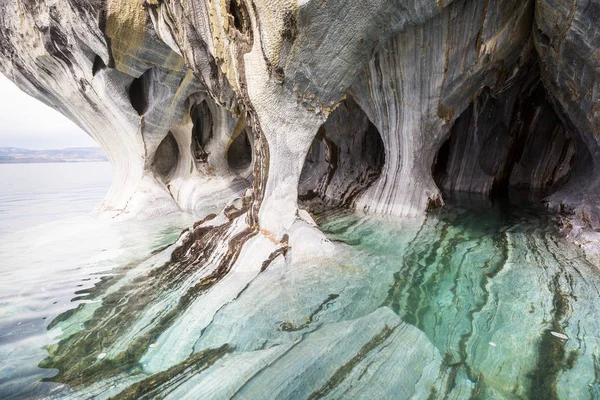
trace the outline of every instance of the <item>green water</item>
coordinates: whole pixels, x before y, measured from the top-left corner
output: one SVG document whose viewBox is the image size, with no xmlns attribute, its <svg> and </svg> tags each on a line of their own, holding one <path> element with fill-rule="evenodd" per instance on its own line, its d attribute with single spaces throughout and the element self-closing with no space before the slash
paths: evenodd
<svg viewBox="0 0 600 400">
<path fill-rule="evenodd" d="M 83 290 L 65 284 L 56 291 L 73 299 L 69 310 L 49 315 L 45 334 L 27 332 L 15 323 L 37 317 L 44 301 L 53 302 L 53 294 L 40 299 L 33 290 L 21 294 L 13 307 L 0 316 L 6 345 L 0 342 L 0 356 L 7 365 L 29 365 L 3 370 L 0 380 L 2 398 L 115 398 L 282 399 L 328 398 L 403 399 L 600 399 L 600 327 L 599 321 L 600 273 L 584 259 L 580 249 L 561 238 L 544 210 L 521 201 L 491 203 L 477 198 L 449 199 L 445 207 L 415 221 L 337 213 L 318 216 L 317 222 L 337 247 L 333 256 L 315 253 L 307 260 L 281 259 L 253 274 L 249 265 L 237 263 L 226 276 L 205 292 L 196 287 L 210 271 L 210 261 L 186 266 L 169 262 L 172 247 L 160 251 L 141 242 L 165 243 L 176 238 L 175 219 L 172 230 L 163 224 L 159 230 L 119 224 L 120 239 L 111 234 L 115 228 L 102 225 L 104 239 L 88 229 L 83 240 L 90 246 L 72 246 L 78 241 L 71 238 L 71 262 L 62 271 L 58 259 L 51 263 L 54 282 L 93 279 Z M 111 266 L 107 276 L 83 262 L 96 248 L 119 247 L 118 255 L 108 255 L 92 266 Z M 141 233 L 138 247 L 124 246 Z M 31 277 L 20 274 L 20 283 L 27 288 Z M 57 235 L 54 228 L 38 235 Z M 29 262 L 13 257 L 14 264 Z M 62 248 L 55 238 L 52 247 Z M 259 267 L 265 258 L 257 255 Z"/>
<path fill-rule="evenodd" d="M 404 321 L 422 330 L 443 356 L 443 368 L 449 379 L 444 393 L 438 392 L 436 397 L 469 398 L 490 398 L 569 399 L 600 398 L 600 322 L 598 308 L 600 277 L 597 269 L 585 260 L 580 250 L 557 235 L 552 218 L 539 208 L 523 202 L 505 200 L 492 203 L 486 200 L 466 197 L 462 199 L 450 199 L 443 209 L 432 212 L 410 240 L 403 239 L 409 229 L 396 229 L 392 220 L 364 219 L 354 216 L 324 218 L 320 223 L 331 238 L 351 244 L 377 263 L 394 264 L 393 280 L 381 305 L 390 306 Z"/>
</svg>

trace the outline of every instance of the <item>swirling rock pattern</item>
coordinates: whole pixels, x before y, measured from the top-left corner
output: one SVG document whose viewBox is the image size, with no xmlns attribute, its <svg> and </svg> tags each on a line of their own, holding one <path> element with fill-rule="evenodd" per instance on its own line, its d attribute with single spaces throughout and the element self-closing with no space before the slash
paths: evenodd
<svg viewBox="0 0 600 400">
<path fill-rule="evenodd" d="M 176 396 L 178 390 L 210 390 L 220 381 L 227 396 L 253 397 L 268 388 L 277 397 L 408 397 L 529 396 L 533 398 L 564 398 L 573 387 L 598 392 L 595 330 L 590 326 L 594 288 L 574 289 L 575 249 L 558 250 L 555 238 L 534 228 L 472 236 L 429 218 L 421 231 L 406 228 L 397 256 L 401 266 L 394 277 L 366 258 L 359 260 L 373 272 L 338 265 L 344 250 L 321 231 L 309 213 L 346 207 L 367 213 L 419 218 L 444 203 L 441 190 L 479 192 L 495 197 L 515 188 L 541 193 L 550 209 L 562 213 L 565 233 L 591 251 L 600 248 L 597 166 L 599 125 L 598 0 L 553 1 L 549 0 L 330 0 L 88 0 L 0 1 L 0 70 L 31 95 L 58 109 L 88 132 L 104 148 L 114 168 L 114 184 L 99 210 L 105 216 L 148 218 L 184 210 L 204 218 L 182 234 L 165 262 L 165 254 L 124 272 L 121 280 L 98 295 L 102 300 L 62 319 L 64 336 L 43 365 L 61 370 L 56 379 L 71 384 L 73 395 Z M 419 372 L 400 376 L 388 366 L 401 362 L 403 355 L 419 362 Z M 316 273 L 333 275 L 326 288 L 302 277 Z M 282 287 L 286 274 L 296 277 L 285 289 L 306 300 L 286 301 Z M 516 322 L 506 297 L 529 310 Z M 259 336 L 230 325 L 233 320 L 263 329 Z M 540 333 L 507 330 L 510 325 L 540 327 Z M 525 261 L 529 267 L 515 274 L 514 266 Z M 265 314 L 252 313 L 247 298 Z M 411 235 L 418 238 L 416 249 L 409 245 Z M 312 358 L 321 347 L 332 351 Z M 316 260 L 332 267 L 315 269 Z M 356 242 L 369 240 L 361 230 Z M 317 329 L 315 320 L 331 324 Z M 273 371 L 286 369 L 285 379 Z M 356 301 L 368 292 L 370 301 Z"/>
<path fill-rule="evenodd" d="M 401 4 L 381 0 L 368 5 L 343 2 L 285 2 L 225 0 L 219 2 L 98 0 L 93 2 L 3 2 L 0 43 L 3 72 L 30 94 L 55 107 L 80 125 L 103 146 L 115 168 L 114 185 L 100 209 L 110 215 L 147 217 L 180 209 L 205 214 L 240 196 L 252 185 L 249 223 L 273 232 L 280 240 L 298 219 L 298 186 L 306 155 L 335 109 L 354 100 L 377 129 L 384 147 L 370 146 L 354 170 L 340 170 L 328 191 L 317 177 L 301 191 L 315 193 L 328 205 L 348 204 L 366 212 L 414 216 L 444 202 L 431 172 L 444 142 L 451 137 L 450 161 L 439 184 L 442 189 L 494 193 L 507 186 L 555 192 L 548 204 L 597 227 L 591 173 L 596 146 L 597 67 L 594 22 L 598 5 L 590 1 L 561 5 L 542 1 L 408 1 Z M 338 123 L 328 147 L 361 146 L 355 142 L 344 145 L 344 133 L 356 130 Z M 338 167 L 330 156 L 320 168 L 329 171 Z M 385 161 L 373 171 L 372 159 L 383 152 Z M 498 114 L 497 121 L 490 120 L 489 113 Z M 557 128 L 543 122 L 550 118 Z"/>
<path fill-rule="evenodd" d="M 298 220 L 298 185 L 308 151 L 320 128 L 351 95 L 381 135 L 383 149 L 369 145 L 353 170 L 336 171 L 338 157 L 324 159 L 320 168 L 336 181 L 326 190 L 320 178 L 301 191 L 315 194 L 329 205 L 347 204 L 367 212 L 414 216 L 444 202 L 431 172 L 445 141 L 451 137 L 450 161 L 439 184 L 443 189 L 495 193 L 509 186 L 557 193 L 548 202 L 553 208 L 573 213 L 592 228 L 597 227 L 591 173 L 596 148 L 598 89 L 594 17 L 599 6 L 589 0 L 566 5 L 540 1 L 408 1 L 401 4 L 383 0 L 368 5 L 343 2 L 285 2 L 225 0 L 219 2 L 98 0 L 81 4 L 52 2 L 3 2 L 0 43 L 3 72 L 29 93 L 55 107 L 82 126 L 102 145 L 114 165 L 115 181 L 100 210 L 112 215 L 146 217 L 181 209 L 205 214 L 240 196 L 251 186 L 250 226 L 259 226 L 281 239 Z M 355 128 L 338 124 L 328 148 L 361 147 L 357 142 L 344 145 L 344 134 Z M 383 151 L 386 162 L 374 169 L 368 164 Z M 540 106 L 529 111 L 534 89 Z M 548 126 L 548 117 L 560 128 Z"/>
<path fill-rule="evenodd" d="M 336 244 L 336 254 L 291 262 L 276 245 L 260 234 L 250 237 L 231 270 L 204 260 L 205 254 L 185 244 L 203 242 L 208 246 L 221 246 L 219 230 L 233 230 L 240 244 L 245 233 L 240 218 L 224 221 L 213 218 L 193 241 L 183 236 L 171 247 L 113 272 L 113 277 L 81 295 L 84 304 L 56 318 L 50 327 L 61 339 L 48 347 L 49 356 L 41 365 L 60 371 L 45 384 L 51 398 L 138 398 L 165 397 L 306 399 L 311 398 L 511 398 L 550 399 L 593 398 L 598 394 L 600 337 L 595 316 L 600 283 L 598 270 L 585 260 L 581 250 L 556 233 L 549 218 L 538 209 L 516 204 L 479 204 L 471 198 L 468 208 L 452 198 L 444 210 L 431 213 L 425 221 L 403 220 L 338 213 L 323 215 L 318 222 Z M 182 248 L 194 263 L 181 262 Z"/>
</svg>

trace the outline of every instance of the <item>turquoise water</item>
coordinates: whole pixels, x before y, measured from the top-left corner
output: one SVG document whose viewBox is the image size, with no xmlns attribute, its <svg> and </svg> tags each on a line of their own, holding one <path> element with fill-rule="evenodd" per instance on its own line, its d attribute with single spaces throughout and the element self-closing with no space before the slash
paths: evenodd
<svg viewBox="0 0 600 400">
<path fill-rule="evenodd" d="M 210 261 L 195 265 L 172 263 L 170 255 L 180 231 L 194 222 L 184 215 L 143 222 L 98 221 L 88 216 L 73 216 L 16 230 L 20 219 L 26 226 L 36 215 L 25 218 L 12 215 L 12 231 L 0 237 L 0 398 L 118 398 L 269 399 L 339 398 L 398 399 L 407 398 L 440 399 L 600 399 L 600 328 L 597 305 L 600 295 L 600 273 L 583 258 L 581 251 L 556 234 L 552 218 L 536 207 L 522 201 L 492 203 L 476 198 L 457 198 L 419 221 L 335 213 L 319 216 L 318 223 L 337 247 L 334 257 L 313 253 L 313 258 L 289 263 L 281 258 L 251 274 L 249 265 L 235 265 L 222 279 L 203 292 L 196 289 L 210 273 Z M 55 203 L 57 210 L 71 210 Z M 28 202 L 26 189 L 20 195 Z"/>
<path fill-rule="evenodd" d="M 585 260 L 580 250 L 556 234 L 552 219 L 539 208 L 520 202 L 501 201 L 493 204 L 484 199 L 468 198 L 449 200 L 445 208 L 431 213 L 407 245 L 397 245 L 398 230 L 388 221 L 372 221 L 351 216 L 324 220 L 322 224 L 331 237 L 352 244 L 370 257 L 382 257 L 369 263 L 394 263 L 393 280 L 381 305 L 391 307 L 404 321 L 422 330 L 441 353 L 443 360 L 442 369 L 449 376 L 448 385 L 437 395 L 458 398 L 598 399 L 600 395 L 600 326 L 597 306 L 600 295 L 600 273 Z"/>
</svg>

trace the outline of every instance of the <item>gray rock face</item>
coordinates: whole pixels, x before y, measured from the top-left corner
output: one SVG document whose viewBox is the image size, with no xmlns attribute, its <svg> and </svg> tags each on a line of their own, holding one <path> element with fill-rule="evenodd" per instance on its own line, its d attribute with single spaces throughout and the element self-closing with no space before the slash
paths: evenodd
<svg viewBox="0 0 600 400">
<path fill-rule="evenodd" d="M 534 40 L 541 63 L 541 74 L 543 83 L 550 95 L 554 108 L 560 116 L 564 125 L 576 138 L 576 161 L 572 178 L 554 194 L 548 198 L 549 207 L 565 214 L 565 230 L 570 236 L 598 254 L 598 248 L 594 239 L 590 241 L 589 235 L 580 236 L 583 231 L 598 231 L 600 227 L 600 205 L 598 201 L 598 178 L 595 172 L 598 165 L 598 135 L 600 131 L 600 61 L 597 48 L 600 44 L 600 28 L 597 23 L 600 13 L 600 3 L 593 1 L 578 1 L 567 4 L 559 1 L 543 0 L 536 3 L 536 27 L 533 31 Z"/>
<path fill-rule="evenodd" d="M 442 203 L 441 195 L 433 180 L 431 168 L 439 148 L 446 139 L 455 120 L 484 87 L 501 89 L 514 83 L 514 76 L 531 54 L 529 34 L 533 9 L 531 2 L 515 1 L 484 2 L 472 1 L 456 1 L 440 14 L 421 25 L 412 27 L 393 38 L 370 62 L 367 70 L 357 81 L 353 89 L 359 103 L 363 105 L 369 117 L 380 130 L 386 145 L 386 164 L 380 180 L 361 200 L 358 207 L 369 212 L 403 215 L 419 215 L 429 207 Z"/>
<path fill-rule="evenodd" d="M 566 4 L 547 1 L 375 1 L 367 7 L 359 2 L 226 1 L 214 2 L 108 1 L 58 3 L 51 1 L 1 3 L 0 58 L 3 72 L 27 92 L 58 109 L 80 125 L 103 146 L 115 168 L 114 185 L 100 209 L 110 215 L 146 217 L 182 209 L 203 214 L 245 194 L 249 223 L 282 238 L 298 220 L 298 198 L 319 197 L 319 207 L 349 205 L 365 212 L 415 216 L 443 202 L 440 189 L 498 194 L 510 187 L 553 193 L 549 205 L 574 213 L 598 226 L 593 178 L 599 127 L 596 17 L 600 6 L 591 0 Z M 376 129 L 382 143 L 371 138 Z"/>
<path fill-rule="evenodd" d="M 437 306 L 452 317 L 457 302 L 446 301 L 456 279 L 444 280 L 436 297 L 425 291 L 418 296 L 420 315 L 433 322 L 420 324 L 429 337 L 400 320 L 402 302 L 369 295 L 375 281 L 364 276 L 369 311 L 354 308 L 353 296 L 346 297 L 348 313 L 332 319 L 329 327 L 300 334 L 329 303 L 333 285 L 343 292 L 358 275 L 334 256 L 341 250 L 323 235 L 307 210 L 348 207 L 364 213 L 417 217 L 443 203 L 442 190 L 504 195 L 511 187 L 543 194 L 549 206 L 565 215 L 565 233 L 591 250 L 600 249 L 599 147 L 600 119 L 600 0 L 435 0 L 89 0 L 0 0 L 0 70 L 33 97 L 53 106 L 84 128 L 105 150 L 115 170 L 114 184 L 99 210 L 109 216 L 146 218 L 181 210 L 196 212 L 204 218 L 182 234 L 176 244 L 127 273 L 126 281 L 110 288 L 107 302 L 84 309 L 101 317 L 94 319 L 94 334 L 66 331 L 62 344 L 53 348 L 46 366 L 62 370 L 56 379 L 80 387 L 95 382 L 86 392 L 135 397 L 141 388 L 156 396 L 181 397 L 181 391 L 196 390 L 199 398 L 218 387 L 232 396 L 255 398 L 267 388 L 276 397 L 356 397 L 425 398 L 444 391 L 451 399 L 476 396 L 479 389 L 468 370 L 482 361 L 463 353 L 480 345 L 468 340 L 472 326 L 490 326 L 488 318 L 471 325 L 472 309 L 451 319 L 463 322 L 449 343 L 438 342 L 438 315 L 429 314 Z M 553 281 L 552 294 L 525 286 L 517 290 L 527 306 L 529 293 L 542 296 L 544 307 L 517 322 L 546 324 L 553 294 L 573 282 L 562 271 L 556 252 L 544 253 L 553 269 L 530 271 L 527 280 L 510 269 L 535 250 L 552 245 L 509 233 L 507 280 L 494 296 L 508 296 L 518 283 Z M 481 368 L 490 397 L 509 385 L 515 388 L 510 396 L 536 392 L 538 385 L 548 393 L 569 390 L 542 380 L 532 354 L 520 373 L 504 368 L 505 357 L 496 358 L 490 370 Z M 431 284 L 439 282 L 429 260 L 445 256 L 435 248 L 429 255 L 414 251 L 392 287 L 399 299 L 414 291 L 402 289 L 418 272 L 431 273 Z M 280 314 L 266 342 L 243 326 Z M 289 289 L 296 297 L 318 290 L 322 305 L 298 311 L 301 301 L 282 301 Z M 490 337 L 482 357 L 497 344 L 522 343 L 517 331 Z M 329 274 L 331 286 L 312 285 L 300 279 L 304 273 Z M 391 367 L 406 360 L 421 360 L 412 378 Z M 453 238 L 439 225 L 423 231 L 434 243 Z M 512 301 L 488 302 L 487 288 L 478 311 L 495 314 L 498 306 Z M 554 377 L 579 382 L 578 374 L 556 365 Z M 597 359 L 588 354 L 580 367 L 590 376 Z M 594 319 L 576 316 L 569 329 Z M 525 313 L 503 308 L 497 315 L 515 316 Z M 481 275 L 483 289 L 495 271 Z M 520 382 L 533 376 L 535 381 L 524 390 Z M 262 289 L 246 298 L 256 280 Z M 338 268 L 321 268 L 316 257 Z M 270 364 L 289 375 L 262 369 Z M 103 318 L 111 319 L 111 331 L 106 333 Z M 156 287 L 163 288 L 164 298 L 155 299 Z M 553 322 L 558 327 L 566 316 L 556 315 Z M 407 389 L 402 378 L 420 384 Z M 114 316 L 110 304 L 122 304 Z M 133 378 L 123 372 L 139 368 Z M 465 250 L 465 259 L 480 257 Z M 240 321 L 234 328 L 222 321 Z M 190 383 L 178 388 L 182 376 Z"/>
</svg>

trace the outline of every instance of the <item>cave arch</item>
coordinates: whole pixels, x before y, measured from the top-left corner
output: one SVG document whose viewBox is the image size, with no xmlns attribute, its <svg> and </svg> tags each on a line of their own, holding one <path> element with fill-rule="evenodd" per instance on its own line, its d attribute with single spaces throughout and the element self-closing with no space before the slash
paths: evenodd
<svg viewBox="0 0 600 400">
<path fill-rule="evenodd" d="M 251 174 L 249 169 L 253 161 L 253 146 L 251 130 L 246 124 L 245 114 L 240 108 L 235 115 L 228 109 L 220 105 L 204 92 L 192 94 L 188 101 L 188 117 L 185 138 L 181 142 L 190 148 L 191 159 L 196 169 L 205 174 L 217 173 L 223 175 L 231 173 L 241 176 L 245 179 L 249 179 Z"/>
<path fill-rule="evenodd" d="M 229 168 L 235 171 L 241 171 L 247 169 L 252 164 L 253 156 L 253 152 L 252 143 L 250 139 L 249 127 L 245 127 L 242 132 L 233 139 L 227 149 L 226 157 Z"/>
<path fill-rule="evenodd" d="M 92 76 L 96 76 L 99 72 L 107 68 L 107 66 L 99 55 L 96 55 L 92 66 Z"/>
<path fill-rule="evenodd" d="M 341 103 L 320 128 L 307 154 L 300 179 L 299 190 L 299 200 L 301 204 L 312 211 L 317 212 L 327 209 L 352 207 L 356 198 L 371 186 L 379 177 L 385 162 L 385 153 L 384 144 L 379 131 L 356 102 L 350 97 Z"/>
<path fill-rule="evenodd" d="M 493 198 L 505 197 L 515 190 L 533 195 L 547 195 L 558 189 L 568 178 L 574 161 L 575 144 L 572 136 L 566 128 L 548 100 L 546 90 L 538 78 L 530 80 L 523 78 L 520 82 L 500 92 L 493 92 L 487 87 L 457 119 L 450 130 L 449 137 L 438 151 L 432 170 L 435 181 L 439 188 L 445 192 L 465 192 L 485 194 Z M 531 73 L 540 77 L 536 66 Z"/>
<path fill-rule="evenodd" d="M 143 116 L 148 110 L 149 104 L 149 89 L 151 82 L 152 69 L 148 69 L 139 78 L 134 78 L 128 89 L 129 99 L 132 106 L 138 114 L 139 116 Z"/>
<path fill-rule="evenodd" d="M 153 166 L 155 172 L 162 178 L 168 178 L 175 170 L 177 166 L 180 154 L 177 142 L 172 132 L 169 132 L 159 145 L 154 155 Z"/>
</svg>

